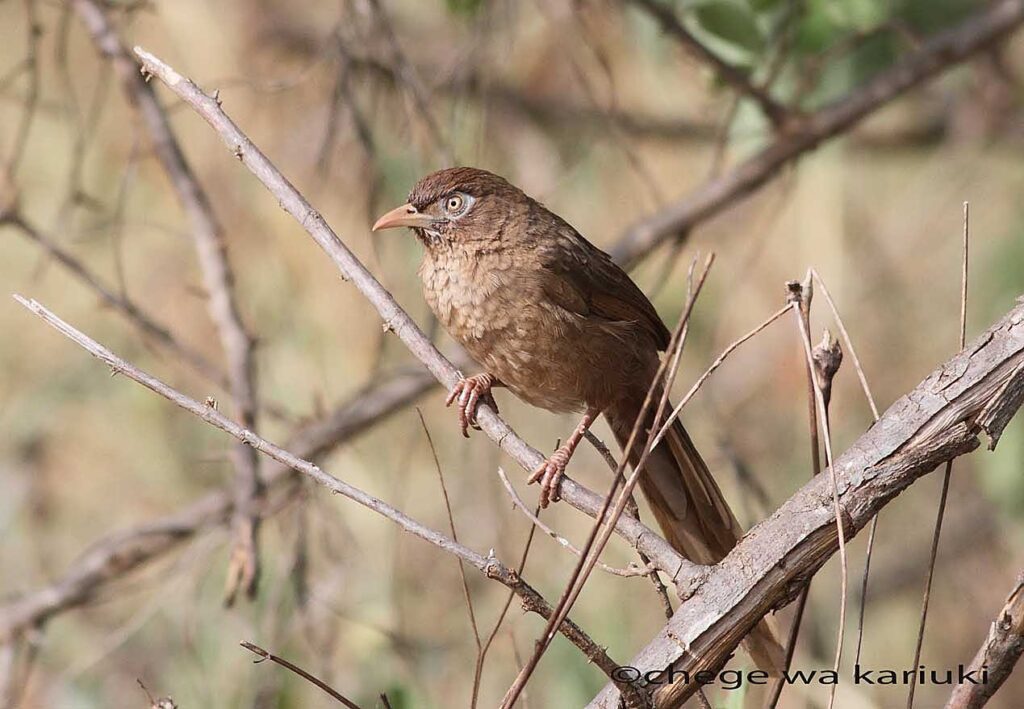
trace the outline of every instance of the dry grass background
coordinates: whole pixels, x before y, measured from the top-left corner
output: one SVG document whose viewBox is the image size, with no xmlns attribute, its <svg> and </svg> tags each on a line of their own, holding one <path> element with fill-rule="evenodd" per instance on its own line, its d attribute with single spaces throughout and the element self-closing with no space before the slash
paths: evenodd
<svg viewBox="0 0 1024 709">
<path fill-rule="evenodd" d="M 655 300 L 666 321 L 674 321 L 684 300 L 685 267 L 693 253 L 714 250 L 719 258 L 696 310 L 678 387 L 684 391 L 723 347 L 784 302 L 784 283 L 814 265 L 829 283 L 858 347 L 879 404 L 887 406 L 957 348 L 961 202 L 973 205 L 969 334 L 986 326 L 1024 291 L 1024 128 L 1020 104 L 1024 46 L 1018 38 L 1002 52 L 1009 79 L 981 58 L 899 101 L 847 137 L 822 147 L 750 200 L 697 229 Z M 185 707 L 328 707 L 317 691 L 270 665 L 255 668 L 237 642 L 246 638 L 297 662 L 369 707 L 384 690 L 397 708 L 467 706 L 475 654 L 455 561 L 354 505 L 310 488 L 263 525 L 264 575 L 258 600 L 225 611 L 220 602 L 229 537 L 217 528 L 46 625 L 22 707 L 144 707 L 136 678 Z M 677 119 L 717 129 L 732 100 L 645 19 L 606 3 L 503 3 L 466 15 L 436 2 L 386 2 L 399 41 L 432 93 L 431 108 L 458 161 L 499 171 L 553 208 L 599 245 L 610 247 L 629 223 L 701 183 L 712 169 L 717 144 L 709 136 L 653 137 L 602 122 L 536 120 L 503 101 L 435 90 L 475 68 L 485 83 L 534 100 Z M 353 71 L 352 94 L 372 129 L 375 153 L 369 156 L 342 104 L 334 143 L 322 154 L 339 64 L 327 41 L 336 22 L 352 48 L 386 57 L 381 41 L 333 2 L 176 0 L 118 16 L 125 41 L 144 45 L 219 94 L 228 110 L 420 322 L 429 323 L 415 271 L 420 248 L 408 234 L 370 235 L 371 218 L 442 160 L 407 91 L 396 91 L 371 72 Z M 104 368 L 8 302 L 0 304 L 0 593 L 13 597 L 57 577 L 95 538 L 170 512 L 231 479 L 227 438 Z M 41 98 L 15 185 L 21 213 L 216 362 L 220 355 L 182 215 L 111 73 L 62 3 L 39 3 Z M 375 313 L 196 117 L 171 103 L 174 127 L 225 225 L 245 321 L 258 336 L 259 394 L 305 420 L 355 392 L 375 375 L 412 362 L 399 343 L 382 333 Z M 737 352 L 690 405 L 685 419 L 746 526 L 766 512 L 736 475 L 737 460 L 750 469 L 775 508 L 808 477 L 803 366 L 795 328 L 787 318 Z M 957 461 L 923 659 L 930 667 L 969 662 L 1022 563 L 1024 427 L 1016 421 L 995 453 Z M 901 667 L 910 662 L 940 477 L 934 474 L 883 511 L 865 631 L 864 666 Z M 13 228 L 1 227 L 3 290 L 35 297 L 117 352 L 196 397 L 221 393 L 139 335 Z M 516 560 L 529 527 L 511 507 L 495 471 L 502 458 L 482 435 L 464 442 L 438 388 L 419 403 L 436 442 L 462 542 Z M 448 525 L 436 474 L 416 411 L 408 407 L 332 454 L 323 467 L 439 529 Z M 572 616 L 621 663 L 662 626 L 661 608 L 648 582 L 595 573 Z M 559 637 L 528 687 L 529 706 L 580 706 L 602 686 L 604 677 Z M 815 579 L 797 666 L 831 666 L 839 576 L 834 560 Z M 482 705 L 495 704 L 543 626 L 515 606 L 483 675 Z M 833 410 L 835 448 L 842 451 L 871 421 L 851 367 L 839 374 Z M 574 422 L 526 407 L 498 391 L 502 412 L 527 441 L 549 450 Z M 573 559 L 549 539 L 538 536 L 527 569 L 532 582 L 552 600 L 561 591 Z M 0 73 L 26 56 L 24 5 L 0 1 Z M 753 109 L 742 104 L 724 147 L 728 163 L 748 153 L 768 135 Z M 901 707 L 905 690 L 846 686 L 840 689 L 839 707 Z M 15 80 L 0 95 L 0 147 L 10 150 L 26 87 Z M 470 574 L 477 612 L 487 627 L 505 599 L 506 589 Z M 582 448 L 569 473 L 601 490 L 607 473 L 593 451 Z M 562 505 L 546 518 L 573 540 L 583 540 L 589 521 Z M 658 283 L 670 251 L 661 248 L 633 273 L 648 292 Z M 1021 707 L 1024 681 L 1018 674 L 992 702 L 993 707 Z M 825 692 L 791 688 L 782 706 L 821 706 Z M 905 130 L 940 120 L 945 130 L 923 142 L 901 139 Z M 840 62 L 816 95 L 825 96 L 857 72 Z M 851 586 L 859 586 L 865 534 L 851 544 Z M 917 707 L 939 706 L 947 690 L 924 686 Z M 282 442 L 289 426 L 263 417 L 266 436 Z M 717 692 L 715 706 L 741 707 L 739 693 Z M 627 563 L 630 550 L 614 541 L 608 563 Z M 85 140 L 79 184 L 72 182 L 78 140 Z M 851 597 L 848 651 L 855 640 L 856 599 Z M 813 332 L 829 323 L 819 308 Z"/>
</svg>

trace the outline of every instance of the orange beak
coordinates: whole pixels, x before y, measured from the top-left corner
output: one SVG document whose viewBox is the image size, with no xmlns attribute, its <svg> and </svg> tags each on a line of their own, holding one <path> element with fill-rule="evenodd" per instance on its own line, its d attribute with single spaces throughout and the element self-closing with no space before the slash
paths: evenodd
<svg viewBox="0 0 1024 709">
<path fill-rule="evenodd" d="M 411 203 L 406 203 L 382 215 L 374 224 L 372 228 L 374 232 L 382 230 L 400 227 L 421 228 L 428 228 L 435 221 L 431 215 L 420 213 Z"/>
</svg>

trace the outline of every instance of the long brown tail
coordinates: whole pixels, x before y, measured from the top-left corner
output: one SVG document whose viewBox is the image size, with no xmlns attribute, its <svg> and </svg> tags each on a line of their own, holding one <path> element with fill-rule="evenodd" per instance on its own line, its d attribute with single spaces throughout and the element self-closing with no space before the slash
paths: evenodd
<svg viewBox="0 0 1024 709">
<path fill-rule="evenodd" d="M 692 561 L 702 564 L 715 564 L 727 555 L 742 535 L 742 530 L 716 482 L 680 421 L 676 419 L 664 438 L 650 454 L 639 483 L 666 538 L 675 549 Z M 778 677 L 784 667 L 785 652 L 767 621 L 763 619 L 744 640 L 744 646 L 758 667 Z M 621 448 L 625 447 L 641 406 L 631 401 L 625 401 L 604 413 Z M 629 456 L 630 465 L 635 465 L 640 457 L 653 417 L 652 411 Z"/>
</svg>

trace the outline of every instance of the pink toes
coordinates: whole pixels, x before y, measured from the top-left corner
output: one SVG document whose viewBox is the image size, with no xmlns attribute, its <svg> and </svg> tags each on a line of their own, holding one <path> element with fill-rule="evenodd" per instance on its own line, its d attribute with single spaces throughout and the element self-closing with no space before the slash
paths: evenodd
<svg viewBox="0 0 1024 709">
<path fill-rule="evenodd" d="M 477 405 L 483 400 L 497 411 L 497 407 L 490 392 L 494 379 L 491 375 L 484 373 L 461 379 L 453 388 L 446 398 L 446 406 L 457 403 L 459 423 L 463 435 L 468 438 L 470 427 L 480 430 L 476 418 Z"/>
<path fill-rule="evenodd" d="M 553 453 L 546 461 L 536 468 L 528 479 L 528 483 L 531 484 L 539 481 L 541 486 L 540 497 L 540 508 L 546 508 L 549 504 L 560 500 L 560 487 L 569 458 L 568 453 L 560 448 Z"/>
</svg>

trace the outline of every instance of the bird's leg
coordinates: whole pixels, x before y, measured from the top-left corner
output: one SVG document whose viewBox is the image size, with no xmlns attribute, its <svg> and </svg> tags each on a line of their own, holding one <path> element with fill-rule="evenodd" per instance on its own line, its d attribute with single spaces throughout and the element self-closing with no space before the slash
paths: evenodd
<svg viewBox="0 0 1024 709">
<path fill-rule="evenodd" d="M 533 472 L 528 480 L 530 484 L 541 481 L 540 504 L 543 509 L 551 502 L 557 502 L 560 498 L 560 484 L 569 461 L 578 445 L 593 422 L 601 413 L 599 409 L 589 408 L 576 428 L 566 441 L 548 458 L 539 466 Z"/>
<path fill-rule="evenodd" d="M 498 408 L 491 392 L 491 388 L 503 385 L 497 378 L 488 373 L 481 373 L 470 377 L 461 379 L 453 388 L 444 402 L 448 406 L 457 401 L 461 431 L 465 437 L 469 437 L 468 427 L 480 430 L 476 420 L 476 410 L 479 402 L 484 400 L 497 414 Z"/>
</svg>

